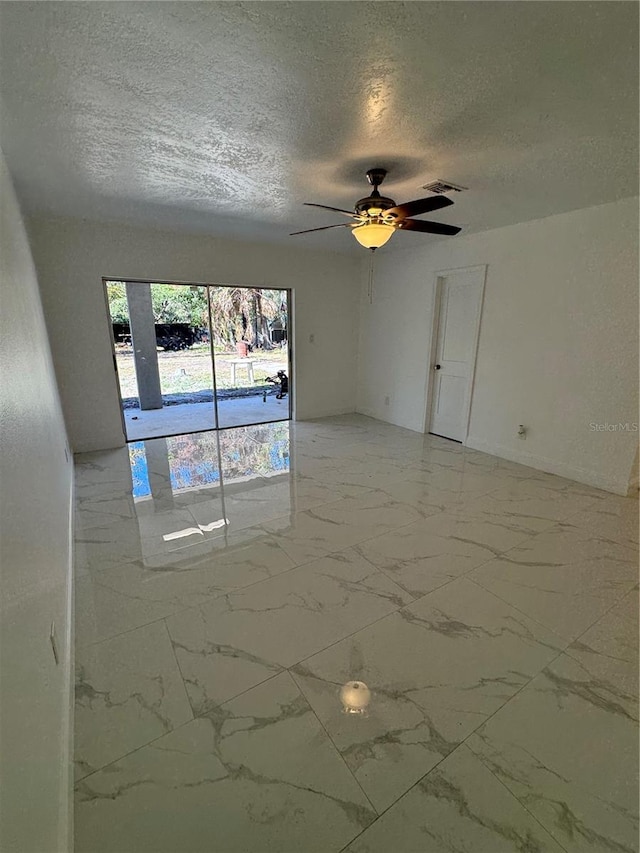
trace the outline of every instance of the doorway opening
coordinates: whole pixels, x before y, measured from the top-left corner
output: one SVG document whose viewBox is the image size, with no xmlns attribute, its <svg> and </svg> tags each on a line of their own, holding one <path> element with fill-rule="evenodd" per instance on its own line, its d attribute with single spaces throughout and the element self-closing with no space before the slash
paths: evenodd
<svg viewBox="0 0 640 853">
<path fill-rule="evenodd" d="M 127 442 L 218 429 L 287 420 L 291 419 L 291 293 L 286 289 L 104 279 L 105 297 L 109 312 L 114 365 L 117 376 L 124 432 Z"/>
</svg>

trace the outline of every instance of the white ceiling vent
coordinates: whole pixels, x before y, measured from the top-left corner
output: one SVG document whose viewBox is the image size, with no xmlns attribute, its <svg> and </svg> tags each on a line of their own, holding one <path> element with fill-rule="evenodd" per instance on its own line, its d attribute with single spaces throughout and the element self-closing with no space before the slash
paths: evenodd
<svg viewBox="0 0 640 853">
<path fill-rule="evenodd" d="M 430 192 L 438 194 L 446 194 L 450 192 L 460 192 L 469 188 L 463 186 L 454 184 L 448 181 L 441 179 L 437 179 L 429 183 L 425 184 L 422 188 Z"/>
</svg>

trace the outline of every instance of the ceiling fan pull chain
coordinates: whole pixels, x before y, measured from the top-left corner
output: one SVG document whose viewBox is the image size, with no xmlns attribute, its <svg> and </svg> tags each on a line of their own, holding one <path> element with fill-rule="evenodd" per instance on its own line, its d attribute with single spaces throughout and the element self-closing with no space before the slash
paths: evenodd
<svg viewBox="0 0 640 853">
<path fill-rule="evenodd" d="M 368 293 L 369 303 L 373 305 L 373 289 L 374 267 L 374 261 L 375 249 L 371 249 L 370 254 L 370 259 L 368 281 Z"/>
</svg>

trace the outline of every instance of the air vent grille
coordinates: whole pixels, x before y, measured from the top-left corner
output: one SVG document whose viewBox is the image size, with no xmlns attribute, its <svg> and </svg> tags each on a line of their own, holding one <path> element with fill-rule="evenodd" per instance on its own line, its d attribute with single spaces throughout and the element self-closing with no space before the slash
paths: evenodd
<svg viewBox="0 0 640 853">
<path fill-rule="evenodd" d="M 422 188 L 430 192 L 437 194 L 446 194 L 450 192 L 460 192 L 466 190 L 467 188 L 463 186 L 454 184 L 448 181 L 441 179 L 437 179 L 422 186 Z"/>
</svg>

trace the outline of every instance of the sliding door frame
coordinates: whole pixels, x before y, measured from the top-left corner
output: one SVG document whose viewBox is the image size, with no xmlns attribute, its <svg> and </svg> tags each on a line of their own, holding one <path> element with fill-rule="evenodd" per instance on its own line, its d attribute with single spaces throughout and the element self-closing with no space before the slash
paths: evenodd
<svg viewBox="0 0 640 853">
<path fill-rule="evenodd" d="M 214 414 L 215 424 L 210 428 L 190 430 L 194 433 L 236 428 L 235 426 L 220 426 L 218 405 L 216 371 L 214 345 L 212 330 L 212 314 L 209 288 L 221 287 L 262 290 L 277 290 L 286 294 L 287 312 L 287 374 L 289 383 L 287 398 L 288 404 L 287 417 L 271 421 L 260 421 L 236 426 L 257 426 L 269 423 L 276 423 L 282 420 L 293 421 L 294 405 L 293 348 L 293 323 L 294 305 L 292 288 L 274 286 L 224 283 L 211 283 L 157 279 L 145 279 L 117 276 L 102 276 L 103 293 L 109 330 L 113 363 L 123 432 L 126 443 L 148 440 L 161 437 L 170 437 L 183 433 L 174 433 L 164 436 L 153 436 L 146 439 L 130 439 L 127 435 L 126 424 L 115 347 L 115 341 L 108 297 L 107 284 L 111 282 L 120 282 L 138 284 L 202 287 L 207 289 L 207 304 L 212 372 Z"/>
<path fill-rule="evenodd" d="M 122 394 L 115 348 L 115 339 L 113 330 L 113 326 L 107 288 L 107 283 L 113 281 L 123 281 L 123 279 L 102 278 L 103 287 L 103 296 L 105 304 L 106 315 L 108 320 L 109 336 L 111 347 L 112 362 L 118 397 L 121 422 L 125 442 L 129 442 L 127 435 Z"/>
</svg>

